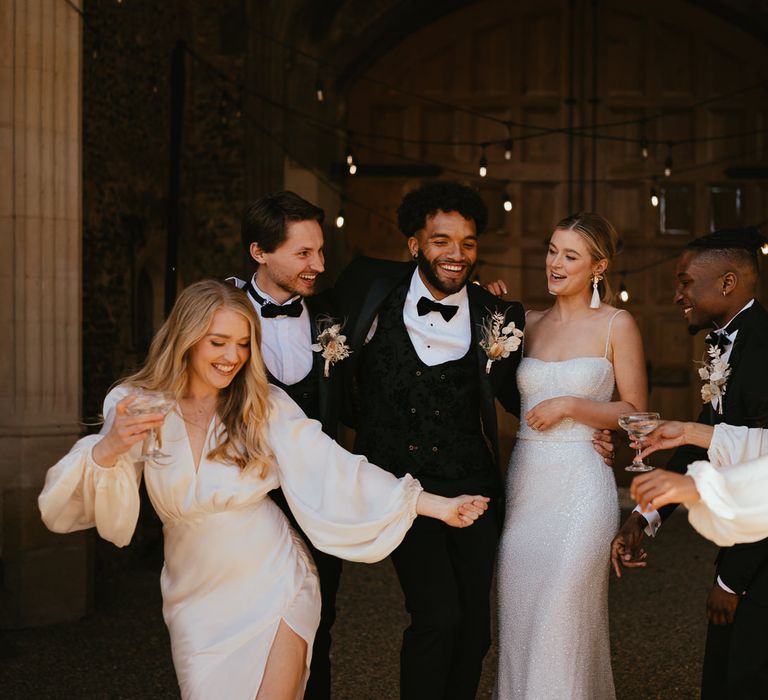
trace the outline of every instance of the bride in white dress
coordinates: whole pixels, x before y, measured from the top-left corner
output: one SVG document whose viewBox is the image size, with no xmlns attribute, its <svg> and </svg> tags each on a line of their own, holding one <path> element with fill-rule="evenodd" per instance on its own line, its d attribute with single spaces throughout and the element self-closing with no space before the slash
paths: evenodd
<svg viewBox="0 0 768 700">
<path fill-rule="evenodd" d="M 499 604 L 499 659 L 496 695 L 497 700 L 601 700 L 615 698 L 610 659 L 607 601 L 610 543 L 618 525 L 619 512 L 614 474 L 591 445 L 594 429 L 616 429 L 619 413 L 646 410 L 647 388 L 641 336 L 630 314 L 599 302 L 611 296 L 602 278 L 616 250 L 617 236 L 611 224 L 597 214 L 581 213 L 562 220 L 552 234 L 546 259 L 547 288 L 557 298 L 552 308 L 527 315 L 523 355 L 517 377 L 521 400 L 521 423 L 508 471 L 506 518 L 500 544 L 497 580 Z M 619 399 L 612 400 L 615 385 Z"/>
<path fill-rule="evenodd" d="M 123 547 L 133 536 L 139 509 L 139 484 L 143 474 L 151 502 L 163 522 L 165 562 L 161 577 L 164 617 L 170 633 L 174 663 L 183 699 L 293 700 L 302 696 L 308 673 L 312 644 L 320 613 L 319 588 L 312 561 L 283 514 L 266 493 L 280 485 L 298 521 L 319 549 L 340 557 L 368 562 L 384 558 L 399 544 L 417 514 L 440 518 L 453 526 L 470 525 L 486 508 L 483 497 L 447 499 L 427 494 L 411 476 L 399 479 L 340 448 L 279 389 L 268 386 L 259 351 L 259 323 L 245 293 L 214 280 L 195 283 L 182 292 L 167 321 L 155 337 L 145 367 L 109 393 L 104 402 L 102 432 L 83 438 L 48 473 L 39 504 L 45 525 L 57 532 L 69 532 L 95 526 L 102 537 Z M 176 408 L 164 419 L 158 414 L 131 416 L 126 413 L 137 387 L 168 392 L 177 398 Z M 162 427 L 162 449 L 171 457 L 158 463 L 140 461 L 143 440 L 151 429 Z"/>
</svg>

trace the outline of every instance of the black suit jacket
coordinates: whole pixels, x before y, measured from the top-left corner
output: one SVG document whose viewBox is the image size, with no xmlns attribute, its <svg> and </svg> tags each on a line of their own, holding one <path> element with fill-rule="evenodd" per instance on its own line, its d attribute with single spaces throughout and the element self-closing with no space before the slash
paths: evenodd
<svg viewBox="0 0 768 700">
<path fill-rule="evenodd" d="M 338 425 L 340 398 L 340 388 L 338 363 L 330 366 L 329 377 L 324 377 L 324 362 L 320 352 L 313 352 L 313 369 L 318 382 L 317 386 L 319 411 L 317 415 L 308 416 L 322 423 L 324 432 L 332 437 L 336 438 Z M 320 322 L 325 318 L 339 320 L 335 313 L 333 302 L 334 298 L 332 290 L 328 290 L 304 299 L 308 311 L 312 344 L 316 343 L 320 328 Z M 231 277 L 226 280 L 247 292 L 246 288 L 249 283 L 236 277 Z"/>
<path fill-rule="evenodd" d="M 341 274 L 334 289 L 336 310 L 345 320 L 345 329 L 352 354 L 343 364 L 343 421 L 353 428 L 357 422 L 357 407 L 356 394 L 358 363 L 367 334 L 383 302 L 394 289 L 412 275 L 416 264 L 361 257 L 352 262 Z M 493 362 L 490 373 L 486 372 L 487 355 L 479 346 L 480 332 L 483 323 L 495 310 L 503 313 L 507 322 L 514 321 L 517 328 L 523 329 L 525 320 L 523 306 L 517 302 L 507 302 L 494 296 L 478 285 L 471 284 L 467 287 L 473 340 L 476 350 L 477 368 L 481 394 L 481 418 L 484 433 L 498 462 L 498 432 L 494 399 L 498 398 L 507 411 L 519 413 L 519 396 L 516 380 L 516 370 L 522 354 L 522 346 L 507 358 Z"/>
<path fill-rule="evenodd" d="M 340 395 L 340 367 L 346 360 L 330 365 L 328 378 L 324 376 L 324 366 L 325 362 L 320 352 L 313 352 L 313 368 L 317 377 L 318 385 L 318 393 L 319 415 L 310 417 L 317 419 L 322 423 L 324 432 L 332 437 L 336 438 L 339 413 Z M 316 343 L 322 321 L 327 318 L 335 322 L 340 322 L 333 304 L 333 294 L 332 289 L 304 299 L 307 307 L 311 329 L 311 336 L 312 344 Z"/>
<path fill-rule="evenodd" d="M 762 427 L 768 414 L 768 311 L 756 301 L 745 313 L 728 361 L 731 368 L 731 373 L 727 382 L 722 414 L 717 413 L 709 404 L 705 405 L 696 422 L 712 425 L 722 422 L 733 425 L 752 427 Z M 722 548 L 717 558 L 717 574 L 728 587 L 737 592 L 747 591 L 753 598 L 768 603 L 768 539 L 753 543 Z M 690 462 L 707 459 L 707 451 L 691 446 L 684 446 L 675 451 L 666 468 L 684 474 Z M 667 506 L 659 511 L 664 520 L 675 508 Z"/>
</svg>

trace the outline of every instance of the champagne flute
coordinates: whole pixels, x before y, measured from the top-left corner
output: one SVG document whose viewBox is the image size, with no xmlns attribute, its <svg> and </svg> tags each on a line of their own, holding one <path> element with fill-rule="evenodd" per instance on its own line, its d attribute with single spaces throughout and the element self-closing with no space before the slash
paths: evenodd
<svg viewBox="0 0 768 700">
<path fill-rule="evenodd" d="M 638 445 L 636 449 L 636 455 L 631 465 L 625 467 L 625 471 L 636 472 L 645 472 L 653 470 L 654 467 L 643 462 L 640 454 L 642 450 L 641 443 L 645 437 L 650 433 L 659 425 L 660 419 L 660 414 L 655 412 L 635 412 L 620 414 L 618 421 L 619 426 L 627 432 L 634 442 Z"/>
<path fill-rule="evenodd" d="M 176 403 L 175 399 L 169 394 L 157 391 L 150 391 L 136 388 L 131 393 L 135 398 L 133 402 L 127 406 L 126 413 L 130 415 L 158 414 L 167 415 Z M 162 441 L 161 427 L 152 429 L 144 444 L 141 456 L 142 461 L 149 461 L 157 463 L 158 459 L 167 458 L 171 456 L 161 451 Z"/>
</svg>

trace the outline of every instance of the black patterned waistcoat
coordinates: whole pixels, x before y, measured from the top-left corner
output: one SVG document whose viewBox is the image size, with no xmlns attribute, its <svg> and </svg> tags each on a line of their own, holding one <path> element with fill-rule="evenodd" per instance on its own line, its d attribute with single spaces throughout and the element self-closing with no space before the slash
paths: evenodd
<svg viewBox="0 0 768 700">
<path fill-rule="evenodd" d="M 359 377 L 360 412 L 355 451 L 367 456 L 369 460 L 399 476 L 409 473 L 414 476 L 424 475 L 441 479 L 453 479 L 492 474 L 496 468 L 493 456 L 482 430 L 480 414 L 480 392 L 474 336 L 465 357 L 430 367 L 423 363 L 414 349 L 403 319 L 403 306 L 408 289 L 408 279 L 393 291 L 380 308 L 377 329 L 372 339 L 361 351 Z"/>
</svg>

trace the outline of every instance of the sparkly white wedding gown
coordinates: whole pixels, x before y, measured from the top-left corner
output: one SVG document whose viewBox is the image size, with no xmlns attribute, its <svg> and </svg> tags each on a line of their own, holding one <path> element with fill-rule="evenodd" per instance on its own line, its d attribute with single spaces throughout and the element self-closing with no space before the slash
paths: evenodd
<svg viewBox="0 0 768 700">
<path fill-rule="evenodd" d="M 615 698 L 610 658 L 607 600 L 610 543 L 618 525 L 619 513 L 614 475 L 591 446 L 592 428 L 567 418 L 547 431 L 537 432 L 522 422 L 508 472 L 506 518 L 498 556 L 499 658 L 496 694 L 497 700 L 602 700 Z M 582 357 L 559 362 L 548 362 L 532 358 L 522 358 L 517 377 L 522 400 L 521 416 L 543 400 L 560 396 L 573 396 L 610 402 L 615 384 L 612 363 L 604 357 Z"/>
</svg>

